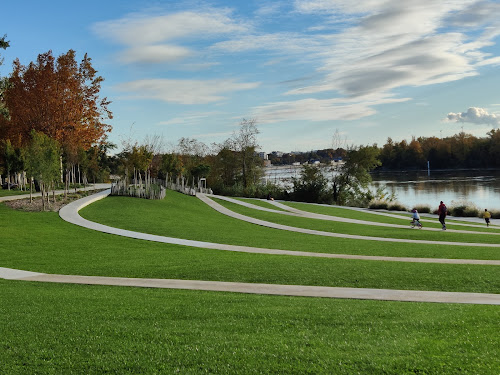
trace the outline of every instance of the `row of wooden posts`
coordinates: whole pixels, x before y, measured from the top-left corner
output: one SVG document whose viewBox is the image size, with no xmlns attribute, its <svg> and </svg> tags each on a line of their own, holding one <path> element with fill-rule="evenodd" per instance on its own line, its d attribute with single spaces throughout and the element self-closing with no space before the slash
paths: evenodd
<svg viewBox="0 0 500 375">
<path fill-rule="evenodd" d="M 166 189 L 177 191 L 188 195 L 195 196 L 197 192 L 211 194 L 212 190 L 206 188 L 206 179 L 198 179 L 196 182 L 194 178 L 191 179 L 191 184 L 189 184 L 190 181 L 184 177 L 176 177 L 174 182 L 172 176 L 167 175 L 165 180 L 151 178 L 150 174 L 146 173 L 143 180 L 141 173 L 134 173 L 134 178 L 130 181 L 125 178 L 120 179 L 113 183 L 111 189 L 111 195 L 131 196 L 140 198 L 151 199 L 163 199 L 166 193 Z"/>
</svg>

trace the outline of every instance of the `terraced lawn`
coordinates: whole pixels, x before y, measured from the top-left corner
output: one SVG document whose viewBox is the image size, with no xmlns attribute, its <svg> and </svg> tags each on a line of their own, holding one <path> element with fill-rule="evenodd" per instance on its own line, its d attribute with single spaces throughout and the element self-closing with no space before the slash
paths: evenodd
<svg viewBox="0 0 500 375">
<path fill-rule="evenodd" d="M 373 241 L 333 238 L 283 231 L 259 226 L 233 219 L 217 212 L 196 198 L 169 191 L 164 201 L 151 201 L 122 197 L 108 197 L 80 210 L 81 215 L 86 219 L 115 227 L 158 235 L 212 242 L 255 247 L 302 251 L 364 255 L 403 256 L 416 257 L 472 259 L 500 259 L 500 251 L 496 248 L 440 245 L 402 244 Z M 358 231 L 360 226 L 354 225 Z M 137 220 L 129 219 L 136 216 Z"/>
<path fill-rule="evenodd" d="M 0 374 L 41 373 L 125 374 L 130 373 L 213 373 L 236 374 L 263 373 L 310 374 L 399 374 L 422 373 L 442 374 L 459 373 L 497 374 L 500 367 L 498 324 L 500 313 L 498 306 L 350 300 L 254 295 L 230 293 L 41 283 L 0 280 Z M 1 242 L 0 266 L 51 273 L 149 278 L 165 278 L 307 285 L 342 286 L 375 288 L 500 293 L 498 266 L 432 264 L 318 258 L 229 252 L 142 241 L 96 232 L 64 222 L 54 212 L 34 213 L 15 211 L 0 203 Z M 288 249 L 330 252 L 416 256 L 498 259 L 499 249 L 479 247 L 385 243 L 314 236 L 270 229 L 232 219 L 216 212 L 197 199 L 169 191 L 163 202 L 111 196 L 82 210 L 85 217 L 132 229 L 203 240 Z"/>
<path fill-rule="evenodd" d="M 413 230 L 409 227 L 405 228 L 373 226 L 368 224 L 356 224 L 316 219 L 305 218 L 258 210 L 246 207 L 220 199 L 214 198 L 216 202 L 233 211 L 251 217 L 262 220 L 294 227 L 309 229 L 327 232 L 378 237 L 418 240 L 427 240 L 439 242 L 447 241 L 458 242 L 481 243 L 500 244 L 500 233 L 496 235 L 487 233 L 483 234 L 465 233 L 455 233 L 448 231 L 435 231 Z"/>
</svg>

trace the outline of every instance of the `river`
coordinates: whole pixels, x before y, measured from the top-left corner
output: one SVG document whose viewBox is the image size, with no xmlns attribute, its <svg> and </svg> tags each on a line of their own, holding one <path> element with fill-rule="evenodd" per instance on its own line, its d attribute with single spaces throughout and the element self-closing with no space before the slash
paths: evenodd
<svg viewBox="0 0 500 375">
<path fill-rule="evenodd" d="M 465 201 L 473 203 L 481 210 L 485 208 L 500 210 L 500 170 L 449 170 L 443 171 L 435 170 L 428 175 L 427 171 L 413 172 L 378 172 L 372 174 L 372 189 L 383 188 L 388 192 L 394 194 L 399 202 L 409 207 L 416 205 L 428 205 L 432 208 L 437 207 L 442 199 L 450 208 L 455 203 Z M 291 177 L 300 177 L 300 166 L 281 166 L 279 167 L 269 167 L 265 169 L 265 177 L 267 181 L 285 185 Z"/>
</svg>

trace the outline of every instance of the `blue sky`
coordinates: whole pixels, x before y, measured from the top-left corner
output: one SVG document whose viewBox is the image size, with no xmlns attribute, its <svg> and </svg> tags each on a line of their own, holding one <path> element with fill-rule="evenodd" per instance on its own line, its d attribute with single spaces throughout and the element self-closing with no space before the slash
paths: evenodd
<svg viewBox="0 0 500 375">
<path fill-rule="evenodd" d="M 111 141 L 119 145 L 123 139 L 143 140 L 147 136 L 162 136 L 167 148 L 181 137 L 195 138 L 207 144 L 222 142 L 234 132 L 243 118 L 256 120 L 260 133 L 258 139 L 263 151 L 304 151 L 331 147 L 334 134 L 338 133 L 342 144 L 384 144 L 389 136 L 398 141 L 415 136 L 449 136 L 462 130 L 483 137 L 487 131 L 500 126 L 500 3 L 496 1 L 376 0 L 202 1 L 90 0 L 82 2 L 28 0 L 23 2 L 5 1 L 1 6 L 3 15 L 0 27 L 0 35 L 6 34 L 12 47 L 0 52 L 4 59 L 0 75 L 8 75 L 15 57 L 26 65 L 40 54 L 51 49 L 56 56 L 74 48 L 79 60 L 86 52 L 92 59 L 93 65 L 104 78 L 101 94 L 112 101 L 110 108 L 113 113 Z"/>
</svg>

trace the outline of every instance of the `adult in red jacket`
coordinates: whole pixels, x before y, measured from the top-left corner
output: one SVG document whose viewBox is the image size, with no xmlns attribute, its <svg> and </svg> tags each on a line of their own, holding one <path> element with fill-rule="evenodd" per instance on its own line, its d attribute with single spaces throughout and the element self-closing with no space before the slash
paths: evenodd
<svg viewBox="0 0 500 375">
<path fill-rule="evenodd" d="M 441 201 L 439 206 L 438 209 L 439 220 L 442 225 L 442 229 L 445 230 L 446 230 L 445 220 L 447 212 L 447 208 L 445 204 Z"/>
</svg>

